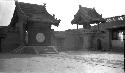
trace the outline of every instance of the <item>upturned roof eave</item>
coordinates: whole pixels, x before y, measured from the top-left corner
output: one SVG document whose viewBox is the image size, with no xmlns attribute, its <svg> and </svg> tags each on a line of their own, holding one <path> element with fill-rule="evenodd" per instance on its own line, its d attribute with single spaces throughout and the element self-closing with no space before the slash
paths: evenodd
<svg viewBox="0 0 125 73">
<path fill-rule="evenodd" d="M 57 26 L 59 26 L 60 20 L 54 20 L 52 21 L 47 19 L 41 20 L 43 19 L 32 19 L 32 18 L 28 20 L 31 22 L 35 22 L 46 23 Z"/>
<path fill-rule="evenodd" d="M 20 7 L 20 3 L 23 3 L 23 2 L 17 2 L 16 0 L 15 5 L 16 5 L 16 8 L 15 9 L 17 9 L 18 13 L 20 13 L 29 18 L 28 19 L 29 21 L 33 21 L 33 22 L 45 22 L 45 23 L 50 23 L 53 24 L 53 25 L 58 26 L 60 22 L 61 21 L 54 18 L 52 15 L 50 15 L 47 11 L 46 8 L 44 9 L 45 11 L 43 11 L 46 16 L 46 17 L 42 17 L 42 11 L 39 13 L 40 16 L 37 18 L 35 16 L 37 16 L 38 14 L 34 14 L 34 13 L 25 13 L 25 11 L 23 11 L 23 9 L 21 9 L 21 7 Z M 37 4 L 33 4 L 33 5 L 37 5 Z M 29 3 L 26 3 L 26 4 L 29 4 Z M 41 7 L 44 7 L 41 5 Z M 32 5 L 32 4 L 31 4 Z M 40 6 L 40 5 L 39 6 Z"/>
</svg>

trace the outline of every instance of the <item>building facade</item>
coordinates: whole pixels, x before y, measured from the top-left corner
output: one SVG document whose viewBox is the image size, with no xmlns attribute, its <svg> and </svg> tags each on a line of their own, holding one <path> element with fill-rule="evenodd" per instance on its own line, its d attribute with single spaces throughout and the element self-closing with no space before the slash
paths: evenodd
<svg viewBox="0 0 125 73">
<path fill-rule="evenodd" d="M 83 29 L 78 29 L 68 30 L 60 32 L 59 31 L 54 33 L 55 34 L 56 46 L 60 47 L 61 50 L 88 50 L 92 51 L 90 50 L 99 51 L 109 51 L 124 52 L 125 38 L 125 16 L 123 15 L 124 16 L 119 16 L 108 18 L 107 17 L 106 22 L 104 23 L 99 24 L 99 26 L 97 25 L 91 27 L 91 29 L 87 29 L 81 28 Z M 111 19 L 114 19 L 114 18 L 116 19 L 111 21 Z M 109 20 L 110 18 L 110 22 L 108 21 L 107 20 Z M 122 19 L 119 19 L 120 18 Z"/>
</svg>

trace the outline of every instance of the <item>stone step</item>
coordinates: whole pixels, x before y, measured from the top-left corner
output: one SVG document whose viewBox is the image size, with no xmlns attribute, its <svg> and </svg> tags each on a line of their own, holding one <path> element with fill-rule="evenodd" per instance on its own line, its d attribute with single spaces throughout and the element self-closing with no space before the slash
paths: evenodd
<svg viewBox="0 0 125 73">
<path fill-rule="evenodd" d="M 12 52 L 12 53 L 21 54 L 42 54 L 45 53 L 43 54 L 48 53 L 58 53 L 58 51 L 56 47 L 54 46 L 20 46 L 13 51 Z"/>
</svg>

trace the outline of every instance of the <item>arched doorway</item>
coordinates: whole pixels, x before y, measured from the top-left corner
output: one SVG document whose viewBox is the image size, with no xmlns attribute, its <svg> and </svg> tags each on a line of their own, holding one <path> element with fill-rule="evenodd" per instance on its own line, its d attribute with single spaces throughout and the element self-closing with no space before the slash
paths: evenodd
<svg viewBox="0 0 125 73">
<path fill-rule="evenodd" d="M 102 43 L 100 39 L 97 39 L 97 50 L 102 50 L 102 44 L 101 46 Z"/>
</svg>

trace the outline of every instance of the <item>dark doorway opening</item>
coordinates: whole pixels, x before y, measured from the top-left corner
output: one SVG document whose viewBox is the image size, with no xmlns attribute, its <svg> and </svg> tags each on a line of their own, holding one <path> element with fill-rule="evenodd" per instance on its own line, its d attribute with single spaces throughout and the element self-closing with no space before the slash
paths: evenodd
<svg viewBox="0 0 125 73">
<path fill-rule="evenodd" d="M 102 50 L 101 40 L 99 39 L 97 39 L 97 50 Z"/>
</svg>

